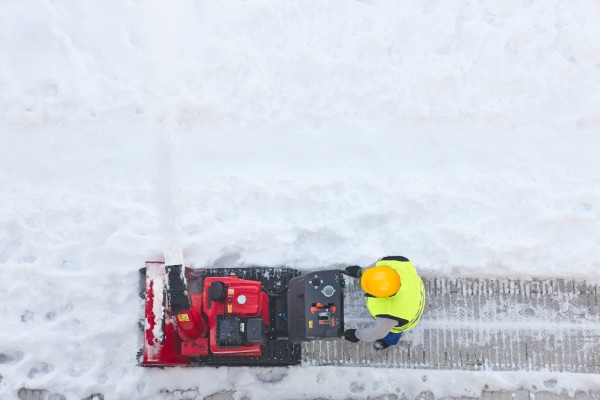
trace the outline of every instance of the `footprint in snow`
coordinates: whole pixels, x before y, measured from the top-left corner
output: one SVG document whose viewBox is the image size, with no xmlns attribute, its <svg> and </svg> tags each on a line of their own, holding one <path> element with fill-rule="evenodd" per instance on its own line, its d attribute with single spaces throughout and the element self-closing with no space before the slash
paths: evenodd
<svg viewBox="0 0 600 400">
<path fill-rule="evenodd" d="M 0 353 L 0 364 L 12 365 L 15 364 L 23 359 L 24 355 L 24 353 L 20 351 L 10 351 L 12 352 Z"/>
<path fill-rule="evenodd" d="M 355 393 L 360 393 L 364 392 L 364 383 L 352 382 L 349 387 L 350 392 Z"/>
<path fill-rule="evenodd" d="M 43 362 L 41 362 L 31 368 L 27 375 L 28 378 L 33 379 L 41 375 L 45 375 L 50 372 L 54 370 L 54 367 L 50 364 Z"/>
<path fill-rule="evenodd" d="M 288 375 L 287 369 L 283 367 L 276 367 L 272 368 L 264 369 L 259 370 L 256 374 L 257 379 L 262 382 L 269 383 L 273 383 L 281 381 Z"/>
<path fill-rule="evenodd" d="M 66 400 L 65 396 L 59 393 L 51 393 L 50 391 L 43 389 L 36 389 L 22 388 L 18 391 L 17 395 L 20 400 Z"/>
</svg>

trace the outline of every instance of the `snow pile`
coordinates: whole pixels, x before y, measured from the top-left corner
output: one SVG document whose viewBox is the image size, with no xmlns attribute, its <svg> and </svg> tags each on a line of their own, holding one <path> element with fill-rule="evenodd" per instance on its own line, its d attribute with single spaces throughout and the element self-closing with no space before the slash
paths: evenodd
<svg viewBox="0 0 600 400">
<path fill-rule="evenodd" d="M 135 366 L 140 308 L 136 290 L 139 269 L 147 259 L 184 260 L 188 265 L 284 265 L 304 269 L 349 263 L 365 265 L 384 255 L 401 254 L 413 259 L 421 271 L 439 275 L 514 276 L 579 276 L 597 279 L 600 262 L 600 182 L 598 158 L 600 139 L 600 8 L 596 2 L 524 1 L 453 2 L 370 0 L 350 2 L 185 1 L 167 5 L 159 1 L 135 0 L 113 3 L 4 1 L 0 6 L 0 168 L 0 258 L 0 393 L 2 398 L 15 399 L 20 388 L 42 388 L 75 400 L 98 392 L 111 399 L 158 398 L 180 388 L 199 398 L 221 391 L 237 398 L 330 398 L 433 393 L 434 397 L 479 396 L 482 389 L 543 388 L 557 392 L 599 388 L 593 377 L 564 374 L 482 373 L 321 368 L 261 369 L 144 370 Z"/>
</svg>

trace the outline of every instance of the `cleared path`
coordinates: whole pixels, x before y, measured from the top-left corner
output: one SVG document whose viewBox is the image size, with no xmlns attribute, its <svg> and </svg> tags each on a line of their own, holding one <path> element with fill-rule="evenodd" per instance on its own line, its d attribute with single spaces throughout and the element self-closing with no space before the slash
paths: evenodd
<svg viewBox="0 0 600 400">
<path fill-rule="evenodd" d="M 600 285 L 582 280 L 554 279 L 497 279 L 424 277 L 428 298 L 426 310 L 419 325 L 405 334 L 398 345 L 382 351 L 376 351 L 367 343 L 352 344 L 346 341 L 316 341 L 303 344 L 304 365 L 350 365 L 355 366 L 502 371 L 552 371 L 600 374 Z M 365 309 L 359 285 L 352 279 L 348 279 L 345 302 L 346 328 L 363 326 L 371 322 L 371 318 Z"/>
</svg>

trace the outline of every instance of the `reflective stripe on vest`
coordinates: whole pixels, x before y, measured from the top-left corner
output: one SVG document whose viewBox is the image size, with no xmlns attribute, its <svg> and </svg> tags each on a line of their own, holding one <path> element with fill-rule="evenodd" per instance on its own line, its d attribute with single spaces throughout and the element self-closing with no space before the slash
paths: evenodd
<svg viewBox="0 0 600 400">
<path fill-rule="evenodd" d="M 374 266 L 384 265 L 394 269 L 401 276 L 401 286 L 398 292 L 393 296 L 385 298 L 378 298 L 369 296 L 365 296 L 365 302 L 369 311 L 374 318 L 379 317 L 377 316 L 395 319 L 403 319 L 409 321 L 404 325 L 394 327 L 390 332 L 398 332 L 407 331 L 413 328 L 421 318 L 424 310 L 426 298 L 425 289 L 422 280 L 418 275 L 412 262 L 408 261 L 384 260 L 380 260 Z"/>
</svg>

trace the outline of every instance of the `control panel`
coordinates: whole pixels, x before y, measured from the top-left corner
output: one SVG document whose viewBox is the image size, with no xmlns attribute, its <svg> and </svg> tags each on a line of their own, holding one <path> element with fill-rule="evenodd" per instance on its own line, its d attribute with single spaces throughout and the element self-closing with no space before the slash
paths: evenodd
<svg viewBox="0 0 600 400">
<path fill-rule="evenodd" d="M 287 298 L 288 310 L 288 326 L 290 340 L 297 342 L 341 337 L 344 331 L 343 308 L 343 289 L 345 284 L 341 270 L 324 270 L 308 273 L 290 280 Z"/>
</svg>

